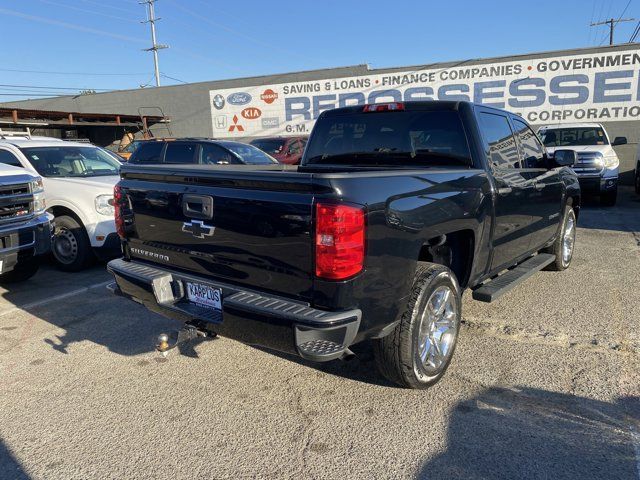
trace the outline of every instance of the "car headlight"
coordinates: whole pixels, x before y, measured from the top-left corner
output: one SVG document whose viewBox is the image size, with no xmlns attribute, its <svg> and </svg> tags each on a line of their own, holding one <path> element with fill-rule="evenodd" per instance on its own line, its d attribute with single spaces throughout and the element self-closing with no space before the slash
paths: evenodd
<svg viewBox="0 0 640 480">
<path fill-rule="evenodd" d="M 46 209 L 46 204 L 44 192 L 44 187 L 43 182 L 41 177 L 37 177 L 29 182 L 30 186 L 30 190 L 33 195 L 33 214 L 39 214 L 43 213 Z"/>
<path fill-rule="evenodd" d="M 44 187 L 43 182 L 41 177 L 37 177 L 30 181 L 30 188 L 31 192 L 35 194 L 40 193 L 44 191 Z"/>
<path fill-rule="evenodd" d="M 114 208 L 113 196 L 108 194 L 100 195 L 95 198 L 95 208 L 98 213 L 102 215 L 109 216 L 114 216 L 115 211 Z"/>
<path fill-rule="evenodd" d="M 609 157 L 605 157 L 604 159 L 604 163 L 605 167 L 610 168 L 615 168 L 619 166 L 619 161 L 617 157 L 618 156 L 611 156 Z"/>
</svg>

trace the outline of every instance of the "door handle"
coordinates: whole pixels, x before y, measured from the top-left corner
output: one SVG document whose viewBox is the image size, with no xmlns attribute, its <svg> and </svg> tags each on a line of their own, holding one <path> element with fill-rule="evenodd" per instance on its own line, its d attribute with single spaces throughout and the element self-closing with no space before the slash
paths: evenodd
<svg viewBox="0 0 640 480">
<path fill-rule="evenodd" d="M 193 219 L 210 220 L 213 216 L 213 198 L 209 196 L 193 195 L 185 194 L 182 201 L 183 213 L 185 216 Z"/>
<path fill-rule="evenodd" d="M 499 195 L 507 195 L 509 194 L 514 190 L 510 187 L 504 187 L 502 188 L 498 188 L 498 190 L 497 190 Z"/>
<path fill-rule="evenodd" d="M 546 184 L 542 183 L 537 183 L 537 181 L 534 185 L 534 188 L 538 191 L 539 191 L 545 188 Z"/>
</svg>

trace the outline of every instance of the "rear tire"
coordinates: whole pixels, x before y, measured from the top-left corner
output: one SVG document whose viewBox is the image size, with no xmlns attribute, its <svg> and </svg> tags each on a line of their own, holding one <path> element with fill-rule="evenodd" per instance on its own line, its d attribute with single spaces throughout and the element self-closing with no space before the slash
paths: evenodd
<svg viewBox="0 0 640 480">
<path fill-rule="evenodd" d="M 605 192 L 601 193 L 600 198 L 600 204 L 603 206 L 610 207 L 615 206 L 617 199 L 617 187 L 613 190 L 608 192 Z"/>
<path fill-rule="evenodd" d="M 88 237 L 84 228 L 77 220 L 70 216 L 60 216 L 55 218 L 55 231 L 52 244 L 52 248 L 53 256 L 59 269 L 65 271 L 74 272 L 82 270 L 89 266 L 95 258 Z"/>
<path fill-rule="evenodd" d="M 572 259 L 575 245 L 576 229 L 577 224 L 574 210 L 570 205 L 566 205 L 564 211 L 560 233 L 552 245 L 544 250 L 545 253 L 549 253 L 555 255 L 555 261 L 547 266 L 544 270 L 559 271 L 563 271 L 569 267 Z"/>
<path fill-rule="evenodd" d="M 390 335 L 374 341 L 374 352 L 377 365 L 382 375 L 391 381 L 403 387 L 417 389 L 425 389 L 435 384 L 441 379 L 449 365 L 456 346 L 461 318 L 461 291 L 454 274 L 447 267 L 432 263 L 420 262 L 417 267 L 410 297 L 400 322 Z"/>
<path fill-rule="evenodd" d="M 12 271 L 0 275 L 0 284 L 8 284 L 20 282 L 28 280 L 36 274 L 40 265 L 38 257 L 29 257 L 24 259 L 19 260 Z"/>
</svg>

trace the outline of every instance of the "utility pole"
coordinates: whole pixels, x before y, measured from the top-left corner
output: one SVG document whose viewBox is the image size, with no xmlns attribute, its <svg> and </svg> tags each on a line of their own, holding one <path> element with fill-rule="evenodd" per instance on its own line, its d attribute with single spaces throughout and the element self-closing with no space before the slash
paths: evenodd
<svg viewBox="0 0 640 480">
<path fill-rule="evenodd" d="M 154 4 L 156 0 L 145 0 L 138 3 L 148 5 L 148 20 L 140 23 L 149 23 L 151 28 L 151 33 L 152 47 L 144 51 L 152 51 L 154 58 L 154 65 L 156 86 L 160 87 L 160 76 L 158 58 L 158 50 L 169 48 L 169 45 L 157 44 L 156 39 L 155 22 L 161 19 L 155 17 Z"/>
<path fill-rule="evenodd" d="M 615 27 L 618 23 L 634 21 L 636 20 L 633 18 L 621 19 L 617 19 L 611 18 L 611 19 L 596 23 L 591 23 L 590 25 L 591 27 L 603 25 L 608 24 L 610 28 L 609 45 L 614 45 L 614 31 Z"/>
</svg>

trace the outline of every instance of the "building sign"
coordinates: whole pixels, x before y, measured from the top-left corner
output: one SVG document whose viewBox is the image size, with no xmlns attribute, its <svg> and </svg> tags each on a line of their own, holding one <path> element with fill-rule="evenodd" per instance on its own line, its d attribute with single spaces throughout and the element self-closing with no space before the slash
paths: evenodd
<svg viewBox="0 0 640 480">
<path fill-rule="evenodd" d="M 640 120 L 640 49 L 606 53 L 530 59 L 525 58 L 495 63 L 468 65 L 464 62 L 445 68 L 416 69 L 360 76 L 209 91 L 213 131 L 215 137 L 237 137 L 308 134 L 321 111 L 339 107 L 376 103 L 425 100 L 465 100 L 506 109 L 521 115 L 533 124 L 591 121 L 601 122 L 635 120 Z"/>
</svg>

